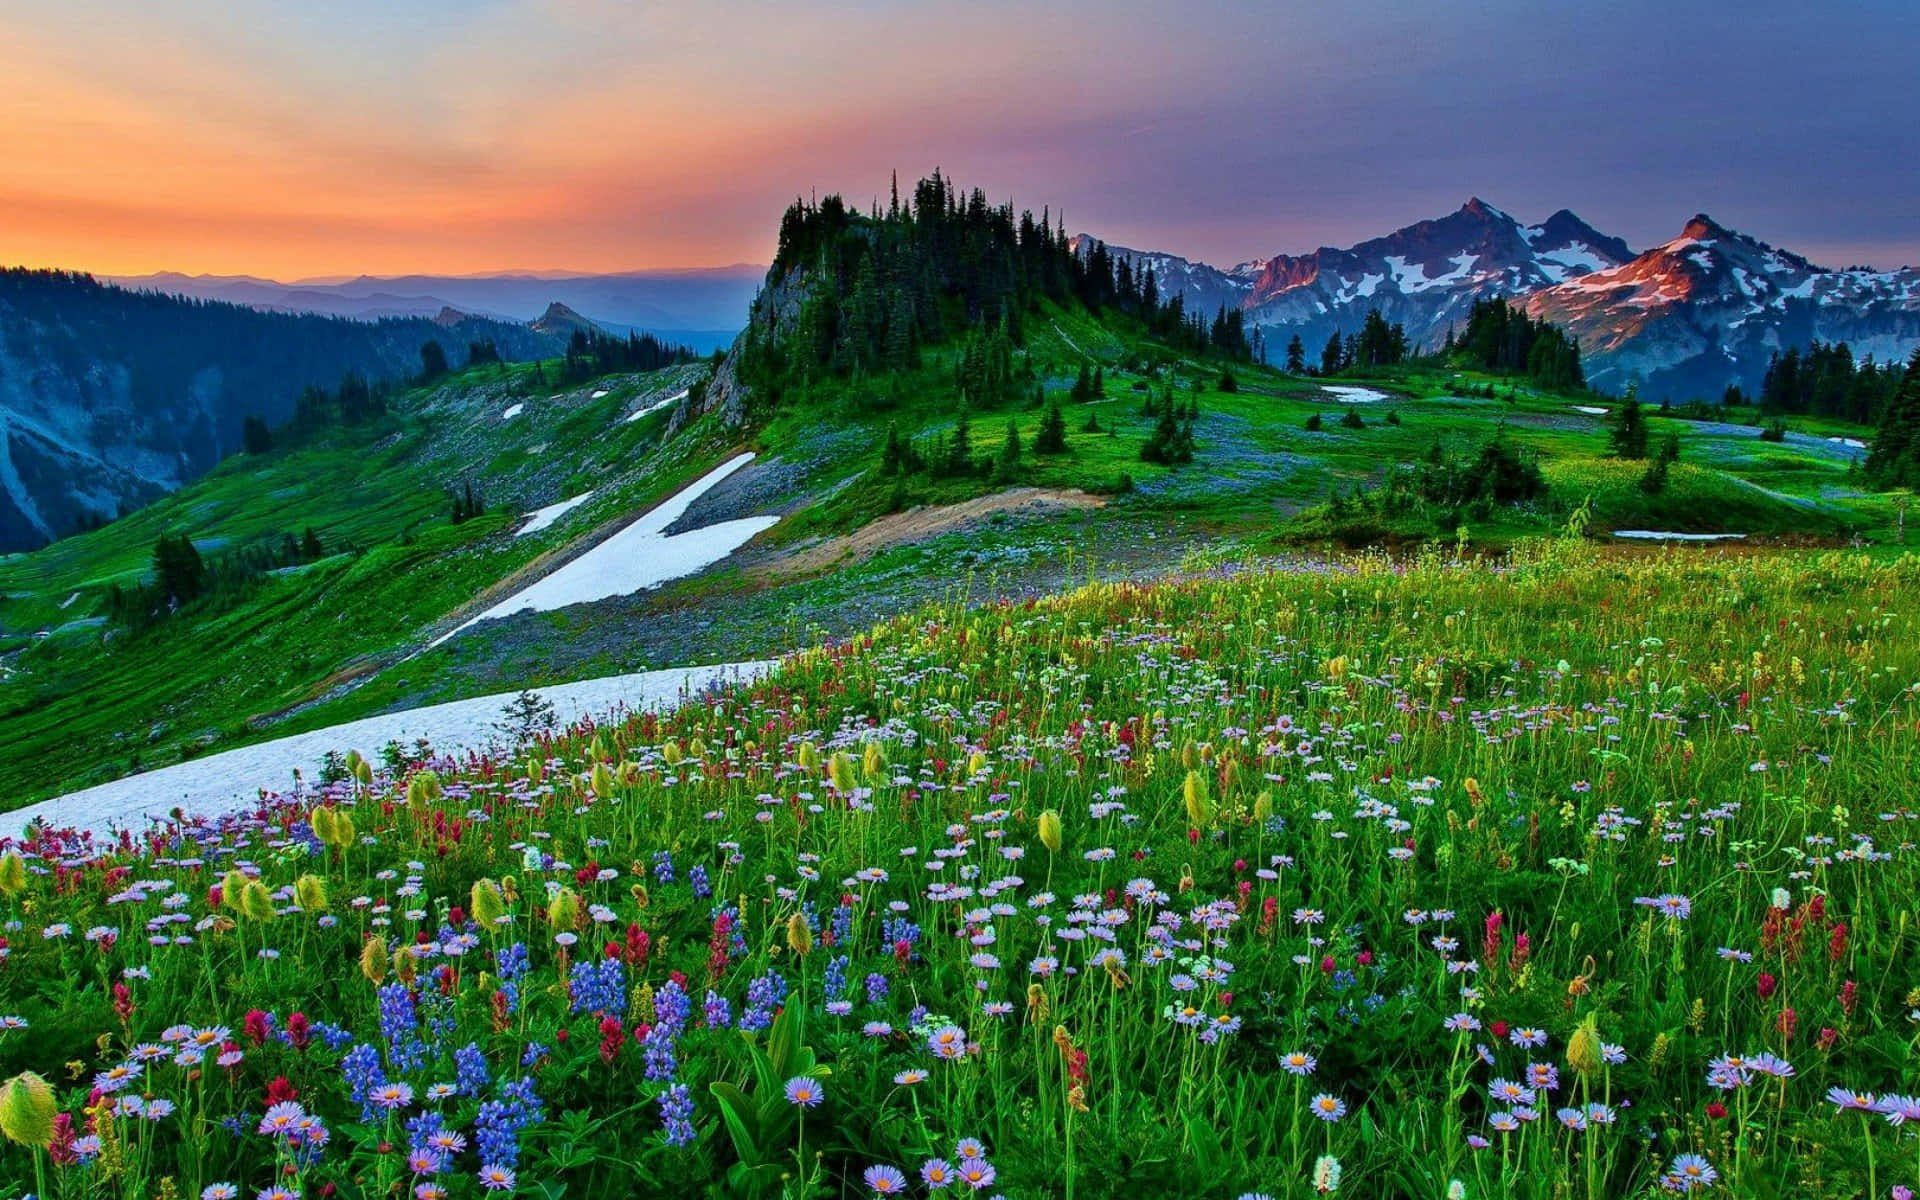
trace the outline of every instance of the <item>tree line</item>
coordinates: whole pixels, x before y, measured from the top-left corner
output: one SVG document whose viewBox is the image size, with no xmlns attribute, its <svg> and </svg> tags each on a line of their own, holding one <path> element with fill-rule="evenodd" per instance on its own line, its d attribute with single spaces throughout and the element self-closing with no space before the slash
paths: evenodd
<svg viewBox="0 0 1920 1200">
<path fill-rule="evenodd" d="M 290 532 L 214 556 L 203 556 L 187 534 L 163 534 L 155 543 L 150 559 L 151 577 L 146 583 L 128 587 L 115 583 L 108 589 L 107 610 L 110 620 L 133 629 L 143 629 L 193 605 L 222 606 L 245 595 L 271 570 L 311 563 L 330 553 L 314 529 L 308 526 L 298 537 Z"/>
<path fill-rule="evenodd" d="M 975 406 L 1028 395 L 1032 377 L 1009 359 L 1026 345 L 1025 320 L 1046 300 L 1134 316 L 1156 337 L 1183 351 L 1246 360 L 1253 350 L 1240 313 L 1222 308 L 1211 317 L 1188 313 L 1180 294 L 1162 298 L 1152 266 L 1140 269 L 1094 240 L 1076 247 L 1049 209 L 1038 215 L 991 203 L 979 188 L 966 193 L 936 170 L 902 198 L 896 181 L 885 209 L 877 202 L 863 215 L 832 194 L 817 202 L 796 201 L 783 215 L 768 286 L 756 300 L 738 364 L 758 404 L 776 405 L 786 392 L 818 379 L 916 368 L 926 347 L 967 337 L 965 373 Z"/>
<path fill-rule="evenodd" d="M 1876 424 L 1900 388 L 1906 371 L 1901 363 L 1877 364 L 1871 355 L 1857 362 L 1849 345 L 1844 342 L 1823 343 L 1815 339 L 1803 350 L 1796 347 L 1774 352 L 1765 371 L 1757 401 L 1763 412 L 1785 415 L 1816 415 L 1866 424 Z"/>
</svg>

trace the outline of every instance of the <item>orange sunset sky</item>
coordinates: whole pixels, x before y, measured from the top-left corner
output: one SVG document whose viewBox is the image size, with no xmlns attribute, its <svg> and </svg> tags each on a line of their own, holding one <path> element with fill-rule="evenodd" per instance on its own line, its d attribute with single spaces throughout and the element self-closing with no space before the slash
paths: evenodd
<svg viewBox="0 0 1920 1200">
<path fill-rule="evenodd" d="M 1024 206 L 1064 206 L 1073 229 L 1223 263 L 1359 239 L 1452 208 L 1475 193 L 1532 220 L 1565 205 L 1638 246 L 1669 238 L 1696 209 L 1832 263 L 1920 261 L 1912 201 L 1920 122 L 1858 120 L 1871 104 L 1912 107 L 1899 47 L 1920 6 L 1877 0 L 1824 13 L 1770 0 L 1745 5 L 1711 56 L 1672 44 L 1670 5 L 1545 6 L 1502 0 L 1448 7 L 1368 0 L 1294 5 L 817 3 L 729 0 L 693 5 L 575 0 L 422 0 L 394 3 L 1 3 L 0 261 L 126 274 L 166 269 L 279 277 L 525 269 L 620 270 L 767 261 L 779 209 L 797 194 L 841 189 L 859 204 L 884 190 L 889 169 L 910 177 L 936 167 Z"/>
</svg>

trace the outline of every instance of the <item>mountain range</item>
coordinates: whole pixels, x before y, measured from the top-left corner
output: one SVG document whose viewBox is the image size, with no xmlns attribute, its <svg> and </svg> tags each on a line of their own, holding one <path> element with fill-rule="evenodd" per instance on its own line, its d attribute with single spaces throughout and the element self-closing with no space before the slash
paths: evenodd
<svg viewBox="0 0 1920 1200">
<path fill-rule="evenodd" d="M 465 363 L 470 343 L 489 342 L 503 359 L 557 355 L 569 336 L 457 312 L 362 321 L 266 310 L 110 286 L 90 277 L 56 272 L 0 270 L 0 553 L 31 548 L 140 506 L 202 475 L 241 445 L 247 417 L 277 427 L 292 418 L 300 392 L 309 387 L 334 388 L 350 373 L 371 381 L 401 380 L 422 370 L 422 346 L 437 341 L 455 364 Z"/>
<path fill-rule="evenodd" d="M 239 304 L 267 311 L 311 313 L 365 320 L 398 317 L 437 317 L 447 311 L 520 324 L 537 319 L 549 305 L 557 302 L 611 333 L 643 332 L 705 352 L 728 344 L 744 323 L 745 314 L 765 270 L 764 266 L 735 265 L 715 268 L 608 273 L 520 272 L 470 276 L 413 275 L 285 282 L 249 276 L 190 275 L 171 273 L 101 278 L 128 288 Z"/>
<path fill-rule="evenodd" d="M 1920 268 L 1828 270 L 1699 215 L 1687 222 L 1680 237 L 1636 255 L 1621 238 L 1601 233 L 1568 209 L 1530 226 L 1476 196 L 1456 211 L 1344 249 L 1323 247 L 1303 255 L 1282 254 L 1222 268 L 1164 253 L 1107 245 L 1112 254 L 1152 268 L 1161 294 L 1180 291 L 1190 309 L 1238 308 L 1277 362 L 1288 339 L 1299 335 L 1312 362 L 1328 336 L 1357 332 L 1370 308 L 1404 327 L 1411 343 L 1432 349 L 1463 324 L 1475 300 L 1503 297 L 1567 328 L 1581 343 L 1589 379 L 1599 390 L 1620 391 L 1633 382 L 1649 400 L 1717 397 L 1729 384 L 1756 391 L 1773 351 L 1818 340 L 1850 342 L 1857 356 L 1904 357 L 1920 344 Z M 1082 252 L 1095 239 L 1083 233 L 1072 241 Z"/>
</svg>

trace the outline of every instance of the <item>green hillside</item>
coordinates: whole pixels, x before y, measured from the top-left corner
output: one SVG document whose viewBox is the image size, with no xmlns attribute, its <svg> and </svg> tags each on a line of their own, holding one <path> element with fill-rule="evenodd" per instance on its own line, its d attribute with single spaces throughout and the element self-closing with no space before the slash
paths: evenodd
<svg viewBox="0 0 1920 1200">
<path fill-rule="evenodd" d="M 1385 323 L 1356 332 L 1328 374 L 1283 370 L 1284 349 L 1252 345 L 1225 314 L 1189 314 L 1099 247 L 1075 254 L 1059 230 L 934 178 L 886 213 L 796 204 L 748 331 L 725 361 L 604 375 L 578 363 L 484 364 L 396 395 L 384 416 L 229 460 L 184 491 L 96 531 L 0 561 L 0 734 L 12 750 L 0 765 L 0 793 L 13 805 L 188 756 L 395 708 L 643 668 L 770 655 L 850 633 L 922 600 L 1032 597 L 1091 577 L 1144 577 L 1247 557 L 1339 554 L 1360 546 L 1467 542 L 1497 552 L 1515 539 L 1570 527 L 1601 539 L 1617 529 L 1748 534 L 1751 541 L 1828 545 L 1892 540 L 1902 496 L 1873 491 L 1856 466 L 1873 431 L 1808 416 L 1766 441 L 1753 409 L 1644 414 L 1645 460 L 1615 455 L 1621 399 L 1585 393 L 1557 331 L 1502 324 L 1493 350 L 1464 334 L 1445 355 L 1412 359 Z M 779 513 L 781 521 L 723 564 L 645 593 L 483 623 L 428 649 L 461 620 L 597 542 L 740 448 L 758 452 L 723 516 Z M 165 616 L 150 605 L 156 543 L 186 536 L 221 586 Z M 543 533 L 515 538 L 523 513 L 591 491 L 593 497 Z M 690 392 L 633 422 L 628 414 Z"/>
</svg>

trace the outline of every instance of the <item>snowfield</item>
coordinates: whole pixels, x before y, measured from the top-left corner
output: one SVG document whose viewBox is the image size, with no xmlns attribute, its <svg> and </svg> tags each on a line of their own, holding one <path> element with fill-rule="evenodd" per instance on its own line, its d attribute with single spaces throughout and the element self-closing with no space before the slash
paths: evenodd
<svg viewBox="0 0 1920 1200">
<path fill-rule="evenodd" d="M 549 528 L 567 513 L 585 502 L 593 496 L 594 490 L 589 491 L 538 509 L 531 513 L 527 514 L 526 523 L 514 532 L 516 537 L 523 537 Z"/>
<path fill-rule="evenodd" d="M 516 403 L 503 411 L 501 420 L 509 420 L 515 417 L 524 411 L 525 403 Z"/>
<path fill-rule="evenodd" d="M 1604 416 L 1609 414 L 1610 409 L 1605 407 L 1582 405 L 1573 406 L 1575 411 L 1592 416 Z"/>
<path fill-rule="evenodd" d="M 1354 404 L 1383 402 L 1392 398 L 1386 394 L 1372 389 L 1353 386 L 1323 386 L 1322 391 L 1328 394 L 1339 403 Z"/>
<path fill-rule="evenodd" d="M 192 816 L 215 816 L 253 804 L 261 791 L 283 791 L 295 785 L 295 771 L 311 782 L 327 751 L 355 749 L 374 757 L 389 740 L 408 745 L 423 737 L 440 753 L 481 748 L 501 738 L 495 726 L 518 693 L 501 693 L 362 719 L 192 760 L 64 795 L 6 815 L 2 828 L 16 834 L 35 819 L 103 834 L 114 827 L 136 830 L 178 808 Z M 555 718 L 564 726 L 586 716 L 668 707 L 696 693 L 721 684 L 754 680 L 772 670 L 772 661 L 750 661 L 617 675 L 535 690 L 553 705 Z"/>
<path fill-rule="evenodd" d="M 742 518 L 675 535 L 665 533 L 702 496 L 756 457 L 746 452 L 716 468 L 594 548 L 432 642 L 430 649 L 478 622 L 508 616 L 521 611 L 547 611 L 641 591 L 696 572 L 724 558 L 759 533 L 777 523 L 776 515 Z"/>
</svg>

